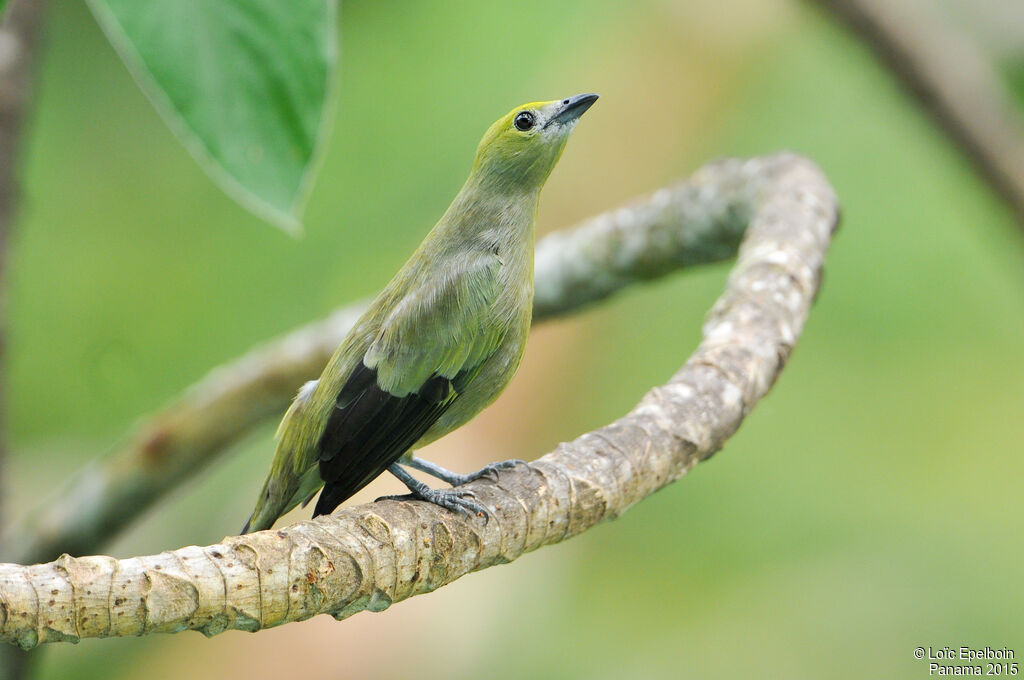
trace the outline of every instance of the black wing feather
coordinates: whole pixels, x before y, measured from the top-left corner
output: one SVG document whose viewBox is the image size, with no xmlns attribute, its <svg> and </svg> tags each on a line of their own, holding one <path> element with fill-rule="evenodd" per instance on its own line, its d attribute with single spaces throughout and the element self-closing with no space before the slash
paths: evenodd
<svg viewBox="0 0 1024 680">
<path fill-rule="evenodd" d="M 318 445 L 320 454 L 319 470 L 325 485 L 316 505 L 314 516 L 328 514 L 379 475 L 402 456 L 444 413 L 457 395 L 452 383 L 464 383 L 458 374 L 453 380 L 435 374 L 416 392 L 400 397 L 395 396 L 380 388 L 377 382 L 377 371 L 360 362 L 339 393 Z"/>
</svg>

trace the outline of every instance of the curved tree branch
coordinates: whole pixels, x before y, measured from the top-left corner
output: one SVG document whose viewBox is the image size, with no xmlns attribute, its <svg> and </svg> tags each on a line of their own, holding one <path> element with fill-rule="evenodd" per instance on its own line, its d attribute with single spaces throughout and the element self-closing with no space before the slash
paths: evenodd
<svg viewBox="0 0 1024 680">
<path fill-rule="evenodd" d="M 304 327 L 210 373 L 175 402 L 142 424 L 128 445 L 84 469 L 67 486 L 7 533 L 5 558 L 24 563 L 47 561 L 62 553 L 85 554 L 101 549 L 103 543 L 174 487 L 197 472 L 255 426 L 272 417 L 280 417 L 302 383 L 315 377 L 356 321 L 365 306 L 361 303 L 338 310 L 327 319 Z M 734 255 L 747 223 L 748 209 L 760 178 L 738 174 L 734 176 L 716 175 L 712 184 L 698 180 L 666 188 L 621 209 L 592 218 L 573 229 L 543 238 L 537 246 L 534 319 L 539 321 L 572 311 L 638 281 L 657 277 L 682 267 L 726 259 Z"/>
<path fill-rule="evenodd" d="M 726 290 L 706 318 L 703 343 L 668 384 L 652 389 L 630 413 L 608 426 L 564 444 L 532 464 L 500 472 L 496 481 L 480 480 L 469 486 L 490 512 L 490 522 L 463 518 L 423 502 L 387 501 L 342 509 L 332 516 L 225 540 L 209 547 L 189 547 L 152 556 L 119 560 L 109 557 L 61 557 L 51 563 L 32 566 L 0 565 L 0 638 L 28 648 L 41 643 L 194 629 L 211 636 L 230 628 L 253 631 L 327 612 L 339 619 L 363 610 L 380 611 L 396 601 L 437 589 L 469 572 L 514 560 L 523 553 L 574 536 L 601 521 L 616 517 L 635 503 L 678 478 L 719 449 L 755 403 L 769 390 L 792 350 L 819 287 L 821 267 L 838 216 L 835 195 L 814 164 L 789 154 L 749 161 L 728 160 L 708 166 L 687 183 L 554 240 L 558 247 L 542 254 L 566 266 L 548 274 L 590 300 L 614 289 L 621 273 L 603 277 L 606 282 L 584 287 L 583 271 L 591 281 L 610 264 L 612 272 L 635 271 L 640 277 L 666 266 L 662 254 L 680 237 L 667 225 L 653 227 L 636 216 L 664 208 L 682 194 L 718 225 L 739 196 L 751 212 L 750 224 Z M 574 246 L 587 264 L 569 267 Z M 645 266 L 617 267 L 639 254 Z"/>
<path fill-rule="evenodd" d="M 944 23 L 928 8 L 913 0 L 816 0 L 857 31 L 969 158 L 994 188 L 1010 205 L 1019 220 L 1024 221 L 1024 119 L 989 61 L 966 37 Z"/>
</svg>

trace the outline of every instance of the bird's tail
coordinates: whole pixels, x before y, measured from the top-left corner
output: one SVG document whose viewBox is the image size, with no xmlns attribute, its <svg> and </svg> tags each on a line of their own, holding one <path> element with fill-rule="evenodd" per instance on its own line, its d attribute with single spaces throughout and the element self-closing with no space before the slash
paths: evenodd
<svg viewBox="0 0 1024 680">
<path fill-rule="evenodd" d="M 240 533 L 241 534 L 270 529 L 281 514 L 283 509 L 274 492 L 273 474 L 267 479 L 259 496 L 255 507 Z"/>
<path fill-rule="evenodd" d="M 257 501 L 255 509 L 242 529 L 241 534 L 270 529 L 279 517 L 289 512 L 301 504 L 304 506 L 316 495 L 323 483 L 319 476 L 319 470 L 315 465 L 299 479 L 296 487 L 291 487 L 286 491 L 279 488 L 279 481 L 272 473 L 266 481 Z"/>
<path fill-rule="evenodd" d="M 275 519 L 268 521 L 258 521 L 256 512 L 254 510 L 239 533 L 239 535 L 243 535 L 257 531 L 269 529 L 273 526 Z"/>
<path fill-rule="evenodd" d="M 301 388 L 282 420 L 277 433 L 278 445 L 266 480 L 262 488 L 253 511 L 242 530 L 241 534 L 270 529 L 280 516 L 290 511 L 317 490 L 322 484 L 318 472 L 315 438 L 303 424 L 308 421 L 300 417 L 302 410 L 307 403 L 318 381 L 310 381 Z"/>
</svg>

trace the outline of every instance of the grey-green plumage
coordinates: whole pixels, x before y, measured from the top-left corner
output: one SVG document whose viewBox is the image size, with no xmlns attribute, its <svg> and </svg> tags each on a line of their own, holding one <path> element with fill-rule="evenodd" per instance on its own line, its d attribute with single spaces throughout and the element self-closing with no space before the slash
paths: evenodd
<svg viewBox="0 0 1024 680">
<path fill-rule="evenodd" d="M 539 194 L 580 115 L 596 100 L 597 95 L 580 95 L 566 99 L 521 105 L 494 123 L 482 138 L 470 176 L 454 201 L 414 254 L 369 307 L 329 361 L 320 379 L 302 387 L 281 423 L 277 450 L 266 482 L 244 532 L 270 528 L 279 516 L 308 500 L 323 486 L 314 515 L 327 514 L 388 468 L 409 486 L 414 496 L 457 510 L 482 510 L 462 492 L 433 490 L 412 479 L 396 462 L 417 467 L 454 484 L 468 479 L 411 456 L 411 450 L 429 443 L 467 422 L 493 401 L 508 384 L 522 359 L 532 311 L 534 230 Z"/>
</svg>

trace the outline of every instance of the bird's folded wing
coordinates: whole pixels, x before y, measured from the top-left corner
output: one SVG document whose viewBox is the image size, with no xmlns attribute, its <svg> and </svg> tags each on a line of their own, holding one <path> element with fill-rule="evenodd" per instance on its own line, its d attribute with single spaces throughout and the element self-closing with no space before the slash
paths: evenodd
<svg viewBox="0 0 1024 680">
<path fill-rule="evenodd" d="M 374 341 L 339 392 L 319 442 L 320 474 L 326 485 L 313 514 L 326 514 L 378 476 L 415 444 L 460 395 L 483 361 L 500 341 L 500 332 L 494 326 L 488 313 L 497 293 L 497 258 L 487 253 L 454 264 L 406 292 L 386 313 Z"/>
</svg>

